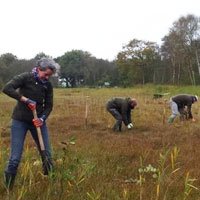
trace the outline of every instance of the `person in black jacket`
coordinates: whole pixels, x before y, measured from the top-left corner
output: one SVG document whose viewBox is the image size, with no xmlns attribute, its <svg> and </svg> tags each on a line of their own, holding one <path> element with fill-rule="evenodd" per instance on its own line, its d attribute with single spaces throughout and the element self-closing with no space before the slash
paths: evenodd
<svg viewBox="0 0 200 200">
<path fill-rule="evenodd" d="M 170 105 L 172 112 L 171 116 L 168 119 L 168 123 L 173 123 L 174 119 L 178 116 L 180 116 L 180 119 L 192 119 L 190 120 L 195 121 L 195 119 L 193 117 L 191 109 L 192 108 L 192 104 L 198 101 L 198 96 L 194 95 L 180 94 L 176 96 L 175 96 L 170 99 Z"/>
<path fill-rule="evenodd" d="M 25 72 L 21 74 L 16 76 L 5 85 L 2 91 L 9 96 L 17 100 L 17 103 L 13 111 L 12 117 L 11 132 L 11 149 L 9 161 L 7 167 L 5 171 L 5 183 L 8 189 L 11 189 L 13 186 L 15 177 L 17 173 L 18 166 L 20 162 L 23 150 L 24 142 L 28 129 L 29 130 L 37 146 L 40 153 L 41 151 L 37 134 L 36 127 L 41 127 L 42 136 L 44 143 L 45 149 L 48 155 L 48 163 L 50 163 L 52 169 L 53 165 L 52 163 L 50 143 L 49 140 L 47 127 L 45 122 L 52 110 L 53 104 L 53 88 L 51 84 L 48 79 L 56 72 L 56 68 L 58 65 L 55 61 L 49 58 L 43 58 L 38 61 L 36 67 L 33 68 L 32 72 Z M 38 115 L 38 119 L 33 119 L 33 114 L 32 112 L 36 109 Z M 43 160 L 43 169 L 45 176 L 50 172 L 46 169 Z"/>
<path fill-rule="evenodd" d="M 135 108 L 137 106 L 137 102 L 136 99 L 132 98 L 125 98 L 115 97 L 117 98 L 112 98 L 112 99 L 108 101 L 106 107 L 108 112 L 110 112 L 112 116 L 116 119 L 116 122 L 114 126 L 113 125 L 113 130 L 116 131 L 121 131 L 122 129 L 122 122 L 124 122 L 124 123 L 127 127 L 129 129 L 133 128 L 133 124 L 131 118 L 131 110 Z"/>
</svg>

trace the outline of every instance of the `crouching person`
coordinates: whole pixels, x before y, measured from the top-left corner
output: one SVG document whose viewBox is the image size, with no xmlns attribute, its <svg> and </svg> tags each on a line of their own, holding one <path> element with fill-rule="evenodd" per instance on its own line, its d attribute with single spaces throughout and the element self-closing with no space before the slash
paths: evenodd
<svg viewBox="0 0 200 200">
<path fill-rule="evenodd" d="M 27 132 L 29 130 L 37 146 L 39 151 L 42 158 L 44 175 L 45 174 L 46 176 L 53 167 L 51 156 L 51 151 L 47 127 L 45 122 L 52 110 L 53 104 L 53 88 L 51 84 L 48 79 L 55 73 L 57 64 L 52 59 L 44 58 L 39 60 L 36 65 L 31 72 L 25 72 L 21 74 L 16 76 L 5 85 L 2 91 L 9 96 L 17 100 L 17 103 L 13 111 L 12 117 L 11 132 L 11 148 L 9 161 L 7 167 L 5 171 L 5 184 L 8 189 L 12 189 L 17 172 L 18 166 L 20 162 L 23 150 L 24 143 Z M 42 156 L 42 154 L 36 129 L 36 127 L 40 127 L 41 129 L 45 150 L 47 152 L 48 166 L 43 162 L 47 162 Z M 38 117 L 39 118 L 33 119 L 33 112 L 36 108 Z"/>
<path fill-rule="evenodd" d="M 182 120 L 186 119 L 187 120 L 192 119 L 190 120 L 195 121 L 195 119 L 193 117 L 191 109 L 193 104 L 198 101 L 198 97 L 193 95 L 181 94 L 175 96 L 170 99 L 170 105 L 172 113 L 171 115 L 168 119 L 168 123 L 173 123 L 173 122 L 177 116 L 180 116 L 181 121 Z"/>
<path fill-rule="evenodd" d="M 121 132 L 122 130 L 122 121 L 128 129 L 132 129 L 133 128 L 133 124 L 131 118 L 131 110 L 135 108 L 137 106 L 137 102 L 136 99 L 132 98 L 125 98 L 115 97 L 117 98 L 112 98 L 112 99 L 108 101 L 106 107 L 108 112 L 110 112 L 112 116 L 116 119 L 116 123 L 114 124 L 113 129 L 114 131 Z"/>
</svg>

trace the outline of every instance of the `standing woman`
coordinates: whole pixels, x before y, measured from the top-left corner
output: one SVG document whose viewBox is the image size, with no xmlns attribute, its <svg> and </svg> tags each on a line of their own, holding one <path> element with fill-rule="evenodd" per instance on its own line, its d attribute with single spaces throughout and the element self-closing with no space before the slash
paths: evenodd
<svg viewBox="0 0 200 200">
<path fill-rule="evenodd" d="M 52 110 L 53 104 L 53 88 L 51 84 L 48 79 L 56 72 L 56 68 L 58 64 L 53 60 L 49 58 L 43 58 L 39 60 L 38 59 L 36 67 L 33 68 L 32 72 L 25 72 L 21 74 L 16 76 L 5 85 L 3 92 L 9 96 L 17 100 L 17 103 L 13 111 L 12 117 L 11 134 L 11 148 L 9 161 L 7 167 L 5 171 L 5 183 L 7 188 L 10 189 L 13 187 L 14 181 L 21 158 L 23 150 L 24 143 L 27 132 L 29 129 L 41 155 L 41 151 L 37 134 L 36 127 L 41 127 L 42 137 L 44 142 L 44 146 L 46 151 L 50 168 L 45 167 L 44 160 L 43 160 L 43 171 L 46 176 L 53 167 L 51 156 L 51 151 L 49 139 L 48 134 L 48 130 L 45 122 Z M 38 119 L 33 119 L 33 110 L 37 109 Z"/>
</svg>

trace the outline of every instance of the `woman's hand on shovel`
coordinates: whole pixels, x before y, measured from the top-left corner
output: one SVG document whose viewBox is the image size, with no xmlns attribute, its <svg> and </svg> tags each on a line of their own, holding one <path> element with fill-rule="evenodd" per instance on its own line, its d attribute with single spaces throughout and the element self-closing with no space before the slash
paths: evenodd
<svg viewBox="0 0 200 200">
<path fill-rule="evenodd" d="M 36 102 L 30 99 L 27 99 L 25 102 L 29 108 L 29 109 L 33 111 L 34 110 L 36 109 Z"/>
<path fill-rule="evenodd" d="M 43 121 L 45 121 L 41 118 L 37 118 L 32 120 L 35 127 L 41 127 L 43 125 Z"/>
</svg>

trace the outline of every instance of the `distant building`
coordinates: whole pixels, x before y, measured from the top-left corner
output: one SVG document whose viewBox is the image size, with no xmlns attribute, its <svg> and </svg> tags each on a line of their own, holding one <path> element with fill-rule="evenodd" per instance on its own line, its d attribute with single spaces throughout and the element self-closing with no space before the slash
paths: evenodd
<svg viewBox="0 0 200 200">
<path fill-rule="evenodd" d="M 71 83 L 69 82 L 71 81 L 65 78 L 59 78 L 58 81 L 60 87 L 67 88 L 72 87 Z"/>
<path fill-rule="evenodd" d="M 110 82 L 104 82 L 104 86 L 106 87 L 110 87 Z"/>
</svg>

